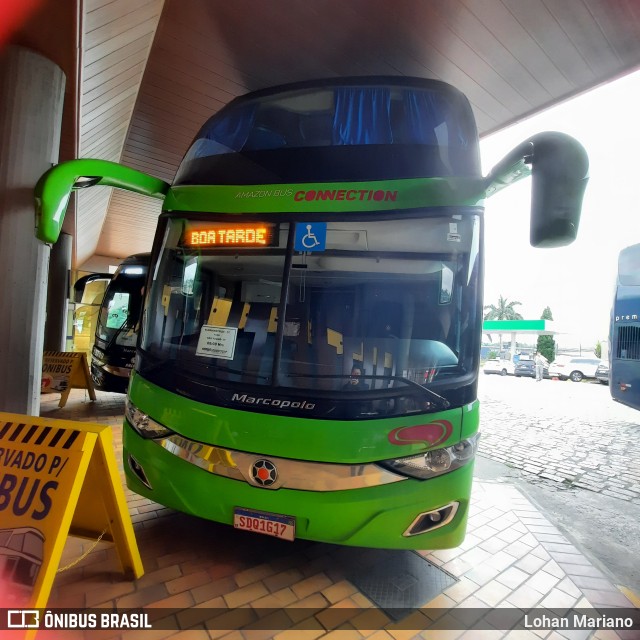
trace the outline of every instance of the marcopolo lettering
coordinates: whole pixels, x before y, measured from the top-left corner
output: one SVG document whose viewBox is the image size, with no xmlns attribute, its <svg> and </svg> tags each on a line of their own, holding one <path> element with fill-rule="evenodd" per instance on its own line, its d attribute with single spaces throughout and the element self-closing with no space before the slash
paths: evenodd
<svg viewBox="0 0 640 640">
<path fill-rule="evenodd" d="M 305 400 L 301 401 L 294 401 L 260 397 L 255 397 L 244 394 L 233 393 L 232 402 L 240 402 L 244 404 L 260 405 L 283 409 L 294 409 L 313 410 L 315 407 L 315 403 L 310 403 Z"/>
</svg>

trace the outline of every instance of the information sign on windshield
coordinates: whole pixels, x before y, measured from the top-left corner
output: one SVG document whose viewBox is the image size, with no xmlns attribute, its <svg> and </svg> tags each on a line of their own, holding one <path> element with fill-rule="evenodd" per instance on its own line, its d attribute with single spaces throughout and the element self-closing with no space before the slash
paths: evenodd
<svg viewBox="0 0 640 640">
<path fill-rule="evenodd" d="M 182 246 L 207 248 L 218 247 L 249 247 L 253 248 L 273 246 L 277 245 L 276 224 L 260 223 L 209 223 L 201 225 L 190 223 L 186 225 L 182 240 Z"/>
</svg>

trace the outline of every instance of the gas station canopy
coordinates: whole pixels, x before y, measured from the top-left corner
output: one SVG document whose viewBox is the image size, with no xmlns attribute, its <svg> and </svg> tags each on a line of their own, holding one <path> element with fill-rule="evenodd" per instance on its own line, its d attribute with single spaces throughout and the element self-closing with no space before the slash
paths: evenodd
<svg viewBox="0 0 640 640">
<path fill-rule="evenodd" d="M 536 320 L 485 320 L 483 323 L 483 333 L 504 333 L 550 335 L 555 335 L 562 332 L 557 331 L 553 321 L 542 319 Z"/>
</svg>

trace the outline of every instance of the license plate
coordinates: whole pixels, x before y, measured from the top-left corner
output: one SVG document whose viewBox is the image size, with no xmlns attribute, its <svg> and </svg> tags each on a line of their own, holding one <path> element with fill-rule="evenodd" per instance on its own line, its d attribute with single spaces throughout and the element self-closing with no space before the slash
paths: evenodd
<svg viewBox="0 0 640 640">
<path fill-rule="evenodd" d="M 264 534 L 294 542 L 295 536 L 295 517 L 236 507 L 234 510 L 234 527 L 237 529 Z"/>
</svg>

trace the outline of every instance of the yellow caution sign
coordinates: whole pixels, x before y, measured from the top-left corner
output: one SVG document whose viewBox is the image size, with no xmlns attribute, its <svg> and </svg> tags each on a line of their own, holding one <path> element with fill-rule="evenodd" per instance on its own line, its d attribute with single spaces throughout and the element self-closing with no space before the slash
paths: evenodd
<svg viewBox="0 0 640 640">
<path fill-rule="evenodd" d="M 72 388 L 88 390 L 91 400 L 96 401 L 96 396 L 85 353 L 44 351 L 41 386 L 41 393 L 48 393 L 56 392 L 62 394 L 58 407 L 64 407 Z"/>
<path fill-rule="evenodd" d="M 46 605 L 68 535 L 114 542 L 123 571 L 130 579 L 142 576 L 143 569 L 115 458 L 112 434 L 109 426 L 63 420 L 46 419 L 0 412 L 0 607 L 42 608 Z"/>
</svg>

